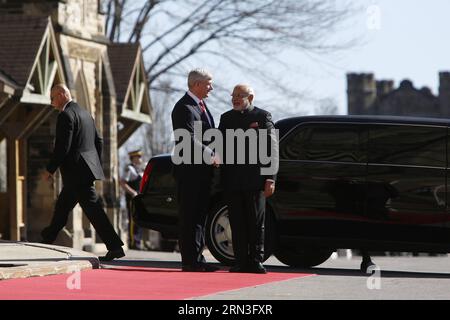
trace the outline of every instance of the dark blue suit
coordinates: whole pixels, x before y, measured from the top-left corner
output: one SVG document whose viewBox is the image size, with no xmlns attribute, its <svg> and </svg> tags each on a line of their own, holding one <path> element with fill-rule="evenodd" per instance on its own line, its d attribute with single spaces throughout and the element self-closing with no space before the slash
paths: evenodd
<svg viewBox="0 0 450 320">
<path fill-rule="evenodd" d="M 211 181 L 213 172 L 213 167 L 204 163 L 202 164 L 193 164 L 194 157 L 192 152 L 191 164 L 182 164 L 174 166 L 174 173 L 177 184 L 177 195 L 179 207 L 179 233 L 180 249 L 183 266 L 193 266 L 204 263 L 205 259 L 202 254 L 205 244 L 204 230 L 206 215 L 209 208 L 210 192 Z M 205 111 L 208 115 L 210 121 L 203 115 L 195 100 L 186 93 L 175 105 L 172 114 L 172 124 L 174 130 L 181 129 L 187 130 L 191 135 L 191 151 L 195 147 L 204 149 L 208 146 L 201 141 L 194 139 L 194 123 L 198 121 L 202 123 L 202 128 L 203 134 L 207 129 L 214 128 L 214 121 L 207 107 Z"/>
</svg>

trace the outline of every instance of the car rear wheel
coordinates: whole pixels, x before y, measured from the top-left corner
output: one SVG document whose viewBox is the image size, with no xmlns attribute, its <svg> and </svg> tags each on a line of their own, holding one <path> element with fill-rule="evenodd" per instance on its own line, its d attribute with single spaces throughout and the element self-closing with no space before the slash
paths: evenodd
<svg viewBox="0 0 450 320">
<path fill-rule="evenodd" d="M 228 210 L 227 206 L 222 204 L 214 208 L 207 218 L 206 229 L 205 233 L 207 246 L 214 258 L 225 265 L 233 265 L 234 261 L 234 254 L 232 244 L 231 226 L 230 226 Z"/>
<path fill-rule="evenodd" d="M 223 203 L 221 203 L 215 207 L 208 216 L 207 220 L 205 233 L 207 246 L 214 258 L 225 265 L 233 265 L 235 260 L 232 242 L 232 235 L 229 217 L 228 207 Z M 264 261 L 268 259 L 272 253 L 274 245 L 275 234 L 274 221 L 273 217 L 269 208 L 266 209 L 265 239 L 265 248 Z"/>
<path fill-rule="evenodd" d="M 326 261 L 331 255 L 333 253 L 333 249 L 319 248 L 313 248 L 309 249 L 289 247 L 285 246 L 281 246 L 277 248 L 274 254 L 277 259 L 283 263 L 290 266 L 294 267 L 298 267 L 307 268 L 319 265 Z"/>
</svg>

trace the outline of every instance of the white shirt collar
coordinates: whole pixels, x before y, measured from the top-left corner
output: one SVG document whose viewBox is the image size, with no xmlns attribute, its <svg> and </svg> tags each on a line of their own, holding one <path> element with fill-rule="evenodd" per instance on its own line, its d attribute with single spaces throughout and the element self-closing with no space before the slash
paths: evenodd
<svg viewBox="0 0 450 320">
<path fill-rule="evenodd" d="M 202 99 L 200 99 L 193 93 L 189 90 L 188 89 L 187 94 L 196 102 L 197 106 L 201 100 Z"/>
<path fill-rule="evenodd" d="M 64 111 L 67 106 L 71 101 L 72 103 L 72 100 L 70 100 L 63 106 L 62 111 Z"/>
</svg>

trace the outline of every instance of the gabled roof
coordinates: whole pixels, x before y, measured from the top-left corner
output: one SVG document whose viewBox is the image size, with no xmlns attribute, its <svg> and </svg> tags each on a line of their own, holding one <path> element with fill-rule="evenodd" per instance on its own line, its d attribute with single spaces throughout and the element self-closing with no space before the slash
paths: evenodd
<svg viewBox="0 0 450 320">
<path fill-rule="evenodd" d="M 30 74 L 44 35 L 49 22 L 49 18 L 24 16 L 23 15 L 3 14 L 0 18 L 0 70 L 22 88 L 26 85 L 28 78 Z"/>
<path fill-rule="evenodd" d="M 116 95 L 118 110 L 118 116 L 122 118 L 143 123 L 151 123 L 151 113 L 152 109 L 151 105 L 148 85 L 148 81 L 146 77 L 144 64 L 143 60 L 142 51 L 139 44 L 121 43 L 110 44 L 108 50 L 109 60 L 113 78 Z"/>
<path fill-rule="evenodd" d="M 117 100 L 123 103 L 125 99 L 128 89 L 138 53 L 139 48 L 138 44 L 119 43 L 109 44 L 108 53 L 116 92 Z"/>
</svg>

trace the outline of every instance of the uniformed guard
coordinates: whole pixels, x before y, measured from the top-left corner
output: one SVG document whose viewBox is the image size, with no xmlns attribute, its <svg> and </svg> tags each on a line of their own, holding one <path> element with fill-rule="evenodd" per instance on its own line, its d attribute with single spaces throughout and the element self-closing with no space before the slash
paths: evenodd
<svg viewBox="0 0 450 320">
<path fill-rule="evenodd" d="M 143 234 L 142 229 L 135 224 L 131 216 L 131 201 L 139 192 L 140 185 L 144 171 L 142 159 L 143 154 L 141 150 L 135 150 L 128 153 L 130 161 L 127 165 L 125 169 L 124 174 L 120 182 L 122 187 L 125 191 L 127 208 L 129 221 L 129 248 L 141 250 L 144 249 L 143 240 Z"/>
</svg>

